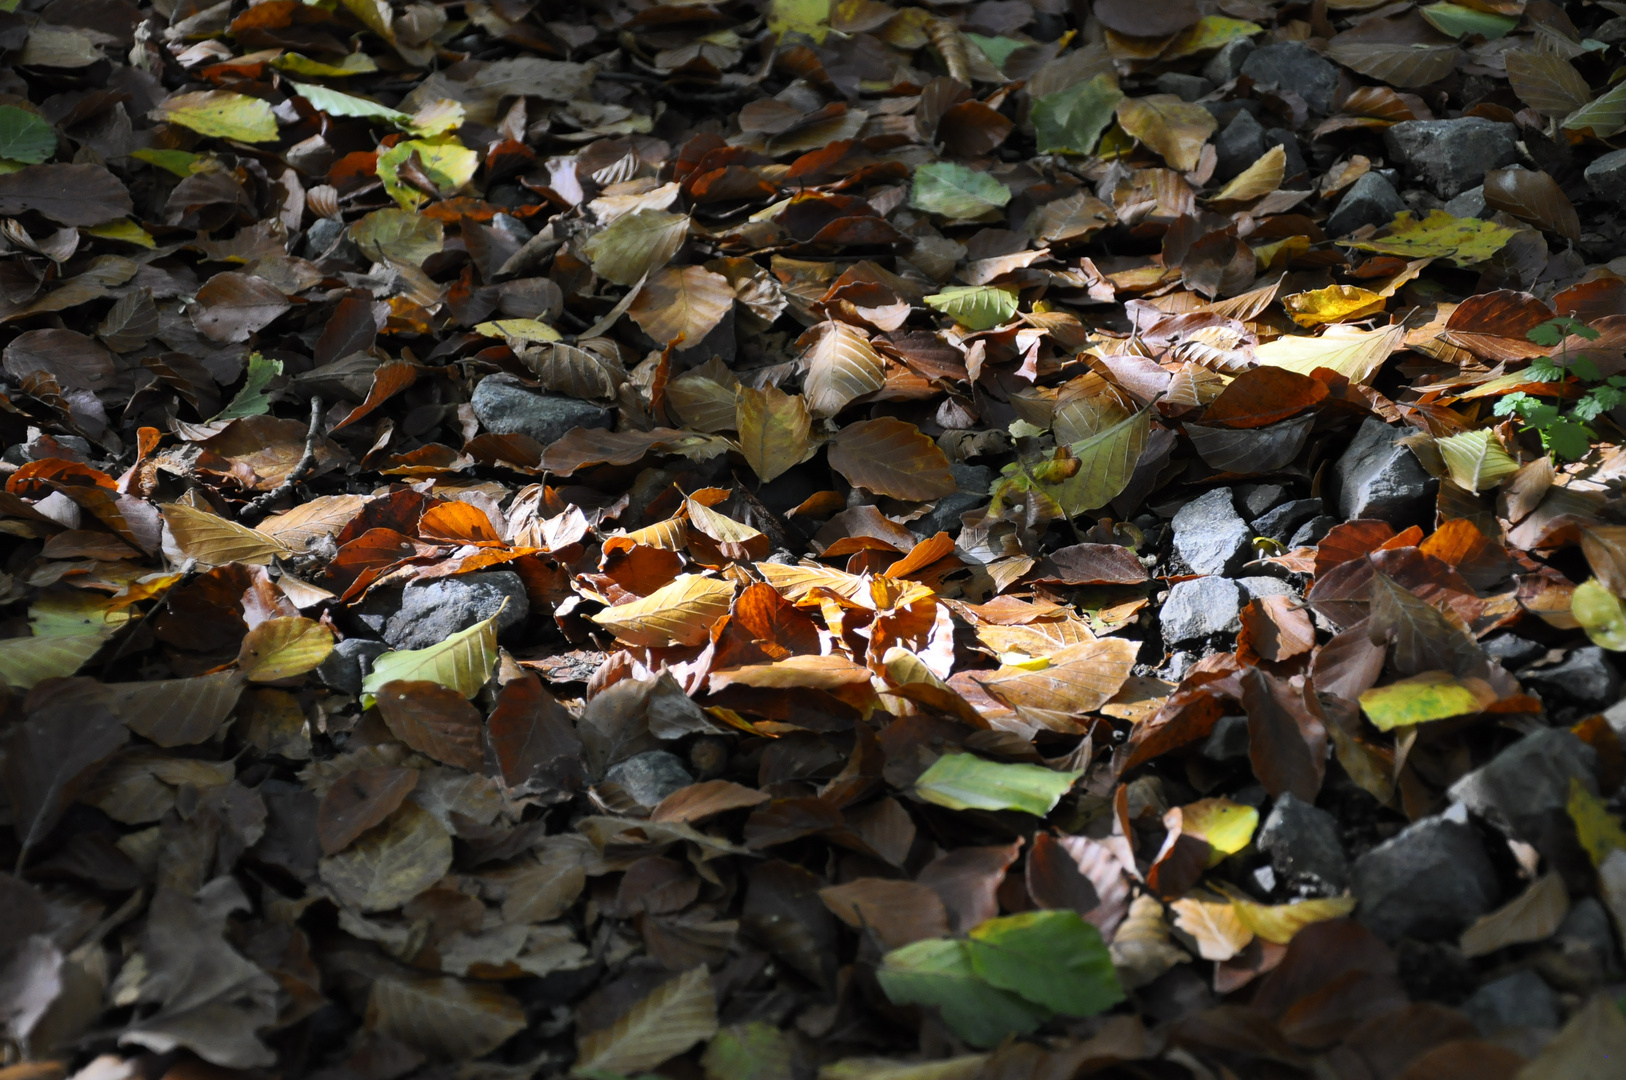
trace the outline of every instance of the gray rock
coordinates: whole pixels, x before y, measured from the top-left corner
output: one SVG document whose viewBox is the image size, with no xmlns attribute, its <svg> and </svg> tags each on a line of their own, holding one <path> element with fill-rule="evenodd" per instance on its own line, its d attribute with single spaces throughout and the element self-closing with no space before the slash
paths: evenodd
<svg viewBox="0 0 1626 1080">
<path fill-rule="evenodd" d="M 1537 836 L 1536 826 L 1544 812 L 1565 808 L 1572 778 L 1578 778 L 1596 794 L 1597 752 L 1567 729 L 1546 728 L 1532 732 L 1503 750 L 1487 764 L 1461 777 L 1449 790 L 1450 797 L 1515 836 Z"/>
<path fill-rule="evenodd" d="M 1322 513 L 1324 505 L 1320 498 L 1297 499 L 1281 504 L 1253 520 L 1252 527 L 1255 534 L 1269 538 L 1285 544 L 1297 529 L 1311 519 Z"/>
<path fill-rule="evenodd" d="M 1204 77 L 1217 86 L 1222 85 L 1236 79 L 1242 72 L 1243 66 L 1248 57 L 1255 51 L 1256 47 L 1248 38 L 1237 38 L 1227 43 L 1208 61 L 1203 70 Z"/>
<path fill-rule="evenodd" d="M 1287 488 L 1277 484 L 1247 484 L 1239 486 L 1236 490 L 1236 497 L 1240 504 L 1240 511 L 1248 521 L 1253 522 L 1282 503 L 1287 497 Z"/>
<path fill-rule="evenodd" d="M 1582 981 L 1593 982 L 1619 978 L 1621 968 L 1619 950 L 1607 910 L 1597 898 L 1588 896 L 1575 901 L 1552 939 L 1552 944 L 1562 956 L 1564 967 L 1582 976 Z"/>
<path fill-rule="evenodd" d="M 1406 210 L 1407 206 L 1389 182 L 1373 172 L 1368 172 L 1357 179 L 1346 192 L 1326 223 L 1326 234 L 1337 236 L 1347 235 L 1368 224 L 1381 227 L 1391 222 L 1396 215 Z"/>
<path fill-rule="evenodd" d="M 1468 189 L 1446 202 L 1443 208 L 1445 212 L 1459 218 L 1488 218 L 1491 213 L 1485 200 L 1483 184 Z"/>
<path fill-rule="evenodd" d="M 1559 665 L 1525 671 L 1521 677 L 1526 686 L 1536 690 L 1547 700 L 1555 700 L 1582 707 L 1601 708 L 1614 704 L 1621 697 L 1621 676 L 1603 649 L 1597 646 L 1587 646 L 1573 650 Z"/>
<path fill-rule="evenodd" d="M 1404 937 L 1426 939 L 1453 938 L 1475 919 L 1493 909 L 1499 897 L 1497 876 L 1473 828 L 1438 816 L 1421 819 L 1358 859 L 1353 866 L 1352 891 L 1360 901 L 1356 918 L 1390 943 Z"/>
<path fill-rule="evenodd" d="M 1626 739 L 1626 699 L 1606 709 L 1602 715 L 1619 737 Z"/>
<path fill-rule="evenodd" d="M 1486 654 L 1506 669 L 1511 670 L 1524 666 L 1542 658 L 1547 652 L 1546 647 L 1540 644 L 1518 636 L 1510 632 L 1501 632 L 1481 641 L 1481 647 Z"/>
<path fill-rule="evenodd" d="M 530 611 L 522 579 L 513 571 L 497 570 L 409 583 L 402 593 L 400 608 L 384 623 L 383 636 L 394 648 L 405 650 L 427 648 L 502 611 L 496 624 L 499 634 L 524 622 Z"/>
<path fill-rule="evenodd" d="M 1213 90 L 1214 84 L 1204 77 L 1176 72 L 1167 72 L 1157 77 L 1154 88 L 1160 93 L 1176 95 L 1186 102 L 1195 101 Z"/>
<path fill-rule="evenodd" d="M 1238 111 L 1214 138 L 1216 153 L 1216 166 L 1214 176 L 1215 180 L 1227 180 L 1240 173 L 1260 158 L 1270 146 L 1265 129 L 1259 121 L 1246 111 Z"/>
<path fill-rule="evenodd" d="M 1316 545 L 1339 523 L 1338 519 L 1329 515 L 1318 515 L 1307 522 L 1294 532 L 1287 542 L 1289 548 Z"/>
<path fill-rule="evenodd" d="M 1255 845 L 1271 857 L 1273 868 L 1280 879 L 1295 887 L 1326 895 L 1342 892 L 1347 885 L 1349 873 L 1348 861 L 1340 841 L 1338 825 L 1333 815 L 1297 798 L 1290 793 L 1284 793 L 1278 800 L 1261 828 Z"/>
<path fill-rule="evenodd" d="M 987 503 L 990 497 L 989 490 L 993 477 L 992 470 L 986 467 L 957 462 L 950 465 L 959 490 L 940 499 L 931 511 L 909 524 L 913 531 L 928 538 L 941 531 L 957 537 L 962 528 L 961 515 L 967 511 Z"/>
<path fill-rule="evenodd" d="M 1585 170 L 1584 176 L 1595 195 L 1600 199 L 1626 206 L 1626 148 L 1602 155 L 1590 163 Z"/>
<path fill-rule="evenodd" d="M 1300 592 L 1287 582 L 1275 577 L 1259 575 L 1237 578 L 1237 583 L 1242 590 L 1244 603 L 1267 596 L 1286 596 L 1296 598 L 1300 596 Z"/>
<path fill-rule="evenodd" d="M 679 757 L 665 750 L 654 750 L 638 754 L 609 767 L 605 775 L 605 780 L 618 786 L 640 806 L 652 809 L 672 793 L 694 783 L 694 778 L 688 771 Z"/>
<path fill-rule="evenodd" d="M 337 643 L 327 658 L 316 669 L 317 676 L 324 685 L 352 697 L 361 695 L 363 680 L 372 661 L 390 649 L 384 642 L 352 637 Z"/>
<path fill-rule="evenodd" d="M 1514 124 L 1494 121 L 1478 117 L 1464 117 L 1459 119 L 1406 121 L 1384 129 L 1384 142 L 1389 155 L 1406 166 L 1409 173 L 1426 184 L 1441 198 L 1449 199 L 1482 182 L 1487 171 L 1518 162 L 1517 129 Z"/>
<path fill-rule="evenodd" d="M 1557 1028 L 1561 1020 L 1558 995 L 1534 971 L 1523 969 L 1482 986 L 1462 1004 L 1461 1008 L 1475 1024 L 1481 1035 L 1488 1038 L 1508 1028 L 1524 1027 Z"/>
<path fill-rule="evenodd" d="M 1234 581 L 1223 577 L 1209 576 L 1180 582 L 1173 585 L 1159 615 L 1164 641 L 1172 643 L 1194 640 L 1218 633 L 1234 633 L 1240 630 L 1241 591 Z"/>
<path fill-rule="evenodd" d="M 1397 442 L 1406 434 L 1406 429 L 1394 427 L 1375 417 L 1368 417 L 1333 469 L 1340 486 L 1339 509 L 1345 519 L 1376 518 L 1388 521 L 1398 530 L 1415 523 L 1424 524 L 1431 520 L 1436 482 L 1423 468 L 1411 450 Z"/>
<path fill-rule="evenodd" d="M 528 388 L 515 377 L 504 374 L 493 374 L 480 379 L 471 400 L 473 411 L 483 427 L 488 431 L 499 434 L 523 434 L 546 446 L 556 441 L 574 428 L 606 428 L 612 423 L 610 411 L 592 403 Z"/>
<path fill-rule="evenodd" d="M 1213 761 L 1223 761 L 1249 757 L 1248 722 L 1246 716 L 1228 715 L 1219 718 L 1210 734 L 1201 747 L 1201 755 Z"/>
<path fill-rule="evenodd" d="M 1273 87 L 1298 94 L 1316 112 L 1326 114 L 1331 112 L 1339 81 L 1338 68 L 1303 42 L 1291 41 L 1266 45 L 1253 51 L 1242 63 L 1241 72 L 1260 86 Z"/>
<path fill-rule="evenodd" d="M 1279 145 L 1284 148 L 1284 183 L 1303 176 L 1309 171 L 1297 138 L 1290 130 L 1283 128 L 1268 129 L 1266 135 L 1268 146 Z"/>
<path fill-rule="evenodd" d="M 1184 505 L 1173 517 L 1174 548 L 1194 573 L 1209 575 L 1225 573 L 1238 567 L 1250 557 L 1252 533 L 1247 524 L 1236 512 L 1231 491 L 1225 488 L 1215 488 Z"/>
<path fill-rule="evenodd" d="M 314 261 L 329 257 L 345 261 L 360 260 L 360 252 L 348 235 L 345 222 L 323 217 L 319 219 L 306 231 L 304 239 L 303 256 Z"/>
</svg>

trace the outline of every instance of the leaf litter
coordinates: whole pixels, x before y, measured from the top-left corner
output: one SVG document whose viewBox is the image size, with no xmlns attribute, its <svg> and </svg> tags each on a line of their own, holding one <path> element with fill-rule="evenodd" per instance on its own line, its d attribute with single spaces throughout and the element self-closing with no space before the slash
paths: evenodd
<svg viewBox="0 0 1626 1080">
<path fill-rule="evenodd" d="M 25 0 L 0 6 L 0 604 L 0 908 L 0 1080 L 311 1076 L 358 1080 L 458 1077 L 971 1078 L 1002 1076 L 1603 1077 L 1626 1052 L 1626 753 L 1619 653 L 1626 652 L 1626 345 L 1624 4 L 1494 0 L 1455 4 L 798 0 L 190 5 Z"/>
</svg>

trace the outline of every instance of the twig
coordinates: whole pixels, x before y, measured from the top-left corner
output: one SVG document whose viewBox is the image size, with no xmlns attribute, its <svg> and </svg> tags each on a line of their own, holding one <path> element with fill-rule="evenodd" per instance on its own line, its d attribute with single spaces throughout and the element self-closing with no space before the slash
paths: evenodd
<svg viewBox="0 0 1626 1080">
<path fill-rule="evenodd" d="M 249 502 L 238 512 L 239 522 L 251 523 L 262 517 L 270 506 L 283 496 L 290 493 L 315 467 L 317 448 L 321 436 L 322 402 L 320 395 L 314 395 L 311 400 L 311 414 L 302 456 L 294 468 L 280 484 Z"/>
</svg>

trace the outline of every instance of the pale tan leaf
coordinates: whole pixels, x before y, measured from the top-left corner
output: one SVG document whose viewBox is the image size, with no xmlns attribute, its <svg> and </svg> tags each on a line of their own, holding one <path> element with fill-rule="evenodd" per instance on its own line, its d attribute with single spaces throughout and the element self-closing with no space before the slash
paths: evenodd
<svg viewBox="0 0 1626 1080">
<path fill-rule="evenodd" d="M 689 373 L 670 382 L 666 389 L 666 404 L 687 429 L 711 433 L 735 429 L 738 421 L 737 403 L 738 387 L 725 385 L 714 380 L 694 373 Z"/>
<path fill-rule="evenodd" d="M 1516 1074 L 1514 1080 L 1619 1080 L 1621 1061 L 1626 1060 L 1626 1017 L 1609 994 L 1600 991 L 1572 1017 L 1558 1035 L 1545 1045 L 1540 1054 Z"/>
<path fill-rule="evenodd" d="M 269 565 L 273 558 L 293 554 L 292 550 L 277 538 L 181 503 L 172 503 L 159 507 L 169 535 L 173 540 L 179 562 L 195 558 L 201 568 L 210 568 L 237 562 L 255 565 Z"/>
<path fill-rule="evenodd" d="M 803 460 L 810 446 L 811 418 L 806 401 L 799 395 L 787 395 L 776 387 L 769 386 L 762 389 L 741 387 L 735 402 L 736 424 L 741 450 L 747 462 L 765 484 Z"/>
<path fill-rule="evenodd" d="M 318 537 L 336 535 L 369 501 L 367 497 L 358 495 L 338 495 L 334 496 L 319 496 L 299 505 L 284 513 L 265 518 L 255 527 L 255 531 L 265 534 L 295 552 L 302 552 Z"/>
<path fill-rule="evenodd" d="M 1156 94 L 1126 98 L 1118 105 L 1117 116 L 1122 128 L 1164 158 L 1171 168 L 1183 172 L 1196 168 L 1204 143 L 1217 127 L 1215 116 L 1201 105 L 1189 103 L 1172 94 Z"/>
<path fill-rule="evenodd" d="M 688 216 L 650 209 L 624 215 L 588 239 L 582 247 L 597 274 L 617 284 L 631 286 L 667 263 L 682 245 L 689 231 Z"/>
<path fill-rule="evenodd" d="M 1278 144 L 1273 146 L 1262 156 L 1228 183 L 1213 197 L 1214 201 L 1244 201 L 1251 200 L 1275 190 L 1279 187 L 1285 174 L 1286 155 L 1284 147 Z"/>
<path fill-rule="evenodd" d="M 914 425 L 894 418 L 884 417 L 879 419 L 859 421 L 844 427 L 830 443 L 828 454 L 829 465 L 855 486 L 898 499 L 917 501 L 943 497 L 958 490 L 946 454 Z"/>
<path fill-rule="evenodd" d="M 650 647 L 703 644 L 707 639 L 712 625 L 728 611 L 735 588 L 731 582 L 697 575 L 685 574 L 645 597 L 608 608 L 592 616 L 592 620 L 612 632 L 620 640 L 631 645 Z"/>
<path fill-rule="evenodd" d="M 1357 384 L 1368 383 L 1391 353 L 1403 347 L 1406 333 L 1405 326 L 1398 325 L 1366 331 L 1341 326 L 1330 329 L 1320 337 L 1284 336 L 1256 347 L 1255 356 L 1261 365 L 1282 367 L 1309 376 L 1316 368 L 1325 367 L 1344 375 Z"/>
<path fill-rule="evenodd" d="M 432 815 L 410 801 L 381 826 L 364 834 L 346 851 L 321 859 L 317 867 L 322 881 L 344 905 L 363 912 L 383 911 L 399 907 L 435 884 L 450 870 L 453 854 L 450 834 Z"/>
<path fill-rule="evenodd" d="M 1197 942 L 1200 956 L 1206 960 L 1222 962 L 1231 959 L 1244 949 L 1254 938 L 1254 932 L 1242 923 L 1230 901 L 1210 901 L 1194 898 L 1185 898 L 1172 902 L 1171 907 L 1176 915 L 1175 926 L 1189 935 Z"/>
<path fill-rule="evenodd" d="M 578 1038 L 578 1057 L 574 1071 L 630 1075 L 652 1069 L 714 1035 L 718 1028 L 715 995 L 707 968 L 702 964 L 661 985 L 608 1027 L 583 1034 Z"/>
<path fill-rule="evenodd" d="M 798 344 L 811 344 L 803 356 L 808 371 L 803 385 L 807 406 L 813 415 L 822 417 L 834 415 L 856 398 L 880 389 L 885 383 L 885 363 L 861 331 L 849 324 L 830 321 L 813 328 Z"/>
<path fill-rule="evenodd" d="M 280 617 L 264 620 L 248 632 L 241 645 L 238 660 L 239 671 L 251 682 L 269 682 L 305 674 L 320 665 L 334 649 L 333 633 L 325 626 L 304 617 Z"/>
<path fill-rule="evenodd" d="M 1002 668 L 991 677 L 977 680 L 988 693 L 1013 708 L 1037 709 L 1074 716 L 1094 711 L 1117 693 L 1131 673 L 1139 648 L 1138 643 L 1123 639 L 1108 637 L 1071 645 L 1050 655 L 1048 667 L 1033 671 L 1017 668 Z"/>
<path fill-rule="evenodd" d="M 662 268 L 650 277 L 627 312 L 644 332 L 663 345 L 679 342 L 688 347 L 696 345 L 720 322 L 733 304 L 734 295 L 726 277 L 696 266 Z"/>
<path fill-rule="evenodd" d="M 1460 942 L 1462 954 L 1470 958 L 1486 955 L 1512 945 L 1543 941 L 1556 932 L 1571 908 L 1568 893 L 1561 876 L 1556 873 L 1548 873 L 1534 883 L 1517 898 L 1500 908 L 1479 918 L 1463 932 Z"/>
</svg>

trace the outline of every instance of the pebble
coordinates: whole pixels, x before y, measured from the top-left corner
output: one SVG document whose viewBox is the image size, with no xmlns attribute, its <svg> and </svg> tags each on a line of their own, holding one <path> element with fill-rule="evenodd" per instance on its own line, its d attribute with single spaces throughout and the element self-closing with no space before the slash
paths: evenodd
<svg viewBox="0 0 1626 1080">
<path fill-rule="evenodd" d="M 1621 149 L 1601 156 L 1592 161 L 1584 171 L 1584 176 L 1595 195 L 1600 199 L 1626 206 L 1626 149 Z"/>
<path fill-rule="evenodd" d="M 1236 512 L 1231 491 L 1226 488 L 1215 488 L 1182 506 L 1173 518 L 1174 548 L 1194 573 L 1208 575 L 1223 574 L 1238 568 L 1252 556 L 1252 532 L 1245 521 Z"/>
<path fill-rule="evenodd" d="M 1525 671 L 1521 677 L 1526 687 L 1537 691 L 1543 698 L 1586 708 L 1603 708 L 1614 704 L 1621 699 L 1621 675 L 1603 649 L 1597 646 L 1585 646 L 1574 650 L 1557 665 Z"/>
<path fill-rule="evenodd" d="M 1295 93 L 1305 101 L 1313 111 L 1323 114 L 1332 112 L 1334 99 L 1339 85 L 1338 68 L 1302 41 L 1288 41 L 1263 46 L 1254 50 L 1244 61 L 1240 70 L 1259 86 L 1277 88 Z"/>
<path fill-rule="evenodd" d="M 1333 815 L 1297 798 L 1290 793 L 1284 793 L 1277 801 L 1256 837 L 1256 847 L 1270 856 L 1277 876 L 1291 886 L 1319 895 L 1335 895 L 1347 887 L 1349 872 L 1348 860 L 1339 839 L 1339 826 Z"/>
<path fill-rule="evenodd" d="M 1391 222 L 1396 215 L 1406 210 L 1407 206 L 1389 182 L 1376 173 L 1368 172 L 1359 177 L 1349 188 L 1327 221 L 1326 232 L 1330 235 L 1340 236 L 1348 234 L 1367 224 L 1381 227 Z"/>
<path fill-rule="evenodd" d="M 672 793 L 694 783 L 694 778 L 676 755 L 664 750 L 653 750 L 635 755 L 608 768 L 605 775 L 606 782 L 616 784 L 638 805 L 651 810 Z"/>
<path fill-rule="evenodd" d="M 409 583 L 402 592 L 400 606 L 383 624 L 382 636 L 397 650 L 425 649 L 502 611 L 496 623 L 499 634 L 524 622 L 530 611 L 524 583 L 514 571 L 496 570 Z"/>
</svg>

